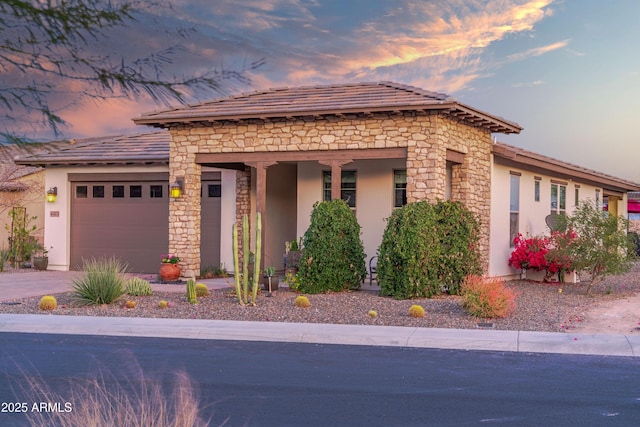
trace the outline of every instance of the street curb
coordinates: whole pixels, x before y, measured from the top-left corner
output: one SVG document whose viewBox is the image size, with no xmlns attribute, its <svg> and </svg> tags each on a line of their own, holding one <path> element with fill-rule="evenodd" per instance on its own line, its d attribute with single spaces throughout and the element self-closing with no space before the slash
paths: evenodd
<svg viewBox="0 0 640 427">
<path fill-rule="evenodd" d="M 427 348 L 532 353 L 546 353 L 640 357 L 640 335 L 629 336 L 618 334 L 582 334 L 518 331 L 425 328 L 387 326 L 237 321 L 195 319 L 169 319 L 18 314 L 0 314 L 0 332 L 38 333 L 82 335 L 125 336 L 198 339 L 282 342 Z"/>
</svg>

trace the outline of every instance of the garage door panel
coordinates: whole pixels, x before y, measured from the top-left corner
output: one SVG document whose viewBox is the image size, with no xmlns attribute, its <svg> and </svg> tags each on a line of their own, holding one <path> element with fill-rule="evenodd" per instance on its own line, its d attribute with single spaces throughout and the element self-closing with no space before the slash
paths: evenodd
<svg viewBox="0 0 640 427">
<path fill-rule="evenodd" d="M 71 267 L 77 270 L 82 264 L 82 259 L 105 257 L 116 257 L 129 266 L 129 271 L 152 273 L 158 270 L 160 255 L 166 252 L 168 247 L 168 228 L 169 200 L 167 194 L 168 182 L 115 182 L 111 183 L 79 182 L 73 184 L 72 193 L 73 197 L 71 216 Z M 162 188 L 162 197 L 152 197 L 151 187 Z M 114 192 L 113 186 L 124 187 L 124 193 L 121 187 Z M 93 187 L 103 187 L 101 191 L 94 191 Z M 105 197 L 94 197 L 95 193 Z M 123 196 L 114 198 L 114 194 Z"/>
<path fill-rule="evenodd" d="M 128 264 L 130 272 L 157 273 L 159 266 L 160 256 L 168 251 L 169 185 L 167 181 L 119 181 L 114 173 L 114 182 L 72 182 L 71 231 L 71 269 L 81 269 L 83 258 L 115 257 Z M 201 266 L 218 266 L 220 258 L 220 218 L 221 212 L 220 185 L 219 181 L 203 181 L 203 188 L 201 212 Z M 100 187 L 94 192 L 93 186 Z M 92 197 L 96 194 L 104 197 Z"/>
</svg>

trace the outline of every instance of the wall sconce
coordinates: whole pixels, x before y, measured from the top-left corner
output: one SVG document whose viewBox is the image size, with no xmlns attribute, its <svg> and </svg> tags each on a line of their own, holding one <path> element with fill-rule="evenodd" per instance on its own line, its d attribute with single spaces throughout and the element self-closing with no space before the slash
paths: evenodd
<svg viewBox="0 0 640 427">
<path fill-rule="evenodd" d="M 176 181 L 170 185 L 170 197 L 175 199 L 180 198 L 183 194 L 183 180 L 179 178 Z"/>
<path fill-rule="evenodd" d="M 57 187 L 51 187 L 46 193 L 46 201 L 49 203 L 54 203 L 57 199 Z"/>
</svg>

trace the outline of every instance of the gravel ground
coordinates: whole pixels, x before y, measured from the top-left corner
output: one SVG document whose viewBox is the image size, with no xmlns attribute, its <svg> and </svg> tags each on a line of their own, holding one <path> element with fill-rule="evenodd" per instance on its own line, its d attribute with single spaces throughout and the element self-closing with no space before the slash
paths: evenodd
<svg viewBox="0 0 640 427">
<path fill-rule="evenodd" d="M 310 308 L 298 308 L 292 303 L 298 294 L 283 287 L 269 297 L 264 291 L 259 294 L 257 306 L 240 306 L 230 289 L 212 290 L 209 296 L 200 298 L 197 305 L 188 304 L 185 293 L 178 291 L 185 285 L 166 285 L 172 292 L 155 291 L 152 296 L 136 297 L 126 296 L 109 305 L 81 307 L 74 303 L 71 293 L 57 294 L 58 308 L 52 312 L 45 312 L 38 309 L 39 298 L 30 298 L 0 303 L 0 313 L 26 313 L 50 315 L 78 315 L 124 317 L 181 318 L 349 324 L 422 327 L 437 328 L 491 328 L 503 330 L 542 331 L 569 331 L 580 325 L 589 310 L 601 304 L 640 293 L 640 262 L 627 274 L 609 278 L 593 287 L 590 297 L 585 294 L 587 284 L 564 284 L 562 293 L 558 293 L 559 284 L 524 281 L 512 281 L 507 284 L 518 293 L 515 312 L 506 319 L 479 319 L 471 317 L 462 309 L 460 297 L 455 296 L 399 301 L 385 297 L 380 297 L 376 291 L 364 290 L 307 296 L 312 304 Z M 415 319 L 408 316 L 408 308 L 413 304 L 421 304 L 427 313 L 424 318 Z M 124 305 L 127 299 L 136 301 L 136 308 L 128 309 Z M 169 303 L 168 308 L 160 309 L 157 305 L 163 299 Z M 378 317 L 372 318 L 368 316 L 369 309 L 377 311 Z"/>
</svg>

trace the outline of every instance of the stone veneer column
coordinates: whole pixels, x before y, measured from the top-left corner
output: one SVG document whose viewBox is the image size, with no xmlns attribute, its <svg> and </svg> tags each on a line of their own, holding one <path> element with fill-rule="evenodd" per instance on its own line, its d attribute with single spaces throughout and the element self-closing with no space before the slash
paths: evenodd
<svg viewBox="0 0 640 427">
<path fill-rule="evenodd" d="M 186 278 L 194 277 L 200 275 L 201 200 L 201 166 L 195 163 L 195 156 L 198 146 L 190 145 L 188 140 L 183 136 L 173 134 L 170 146 L 170 183 L 174 183 L 176 179 L 183 179 L 183 196 L 178 199 L 170 199 L 169 212 L 169 252 L 177 255 L 181 258 L 182 276 Z"/>
</svg>

